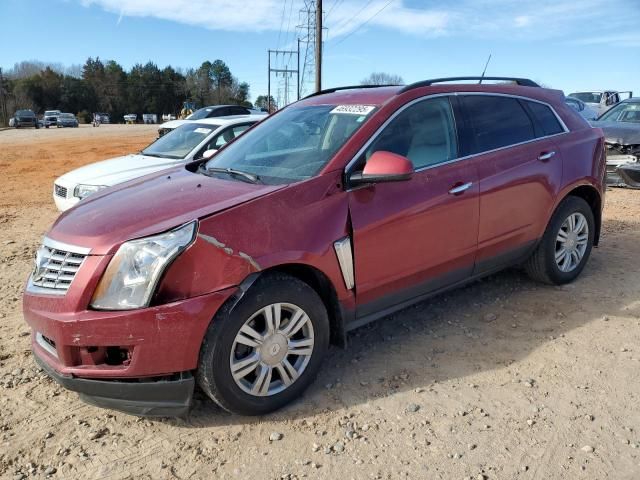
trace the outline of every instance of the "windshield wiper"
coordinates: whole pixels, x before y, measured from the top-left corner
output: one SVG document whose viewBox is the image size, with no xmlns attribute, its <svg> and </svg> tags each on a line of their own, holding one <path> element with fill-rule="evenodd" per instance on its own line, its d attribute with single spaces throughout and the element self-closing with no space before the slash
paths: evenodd
<svg viewBox="0 0 640 480">
<path fill-rule="evenodd" d="M 251 173 L 229 168 L 213 167 L 205 167 L 206 172 L 224 173 L 246 179 L 251 183 L 262 183 L 259 176 Z"/>
</svg>

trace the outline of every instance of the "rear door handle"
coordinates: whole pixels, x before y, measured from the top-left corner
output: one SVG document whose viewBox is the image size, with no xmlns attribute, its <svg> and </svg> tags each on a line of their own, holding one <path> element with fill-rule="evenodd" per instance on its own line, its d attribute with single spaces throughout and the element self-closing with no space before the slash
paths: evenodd
<svg viewBox="0 0 640 480">
<path fill-rule="evenodd" d="M 452 195 L 458 195 L 462 193 L 471 187 L 473 184 L 472 182 L 468 182 L 455 187 L 451 188 L 448 193 Z"/>
<path fill-rule="evenodd" d="M 553 157 L 557 153 L 554 151 L 550 151 L 548 152 L 543 152 L 538 156 L 538 160 L 543 161 L 547 161 Z"/>
</svg>

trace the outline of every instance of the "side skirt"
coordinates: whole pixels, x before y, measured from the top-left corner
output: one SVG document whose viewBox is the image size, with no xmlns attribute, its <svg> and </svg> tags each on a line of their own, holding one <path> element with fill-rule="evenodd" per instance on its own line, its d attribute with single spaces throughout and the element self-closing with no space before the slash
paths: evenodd
<svg viewBox="0 0 640 480">
<path fill-rule="evenodd" d="M 424 292 L 407 300 L 396 303 L 393 302 L 394 298 L 406 296 L 406 292 L 400 293 L 395 293 L 386 298 L 388 306 L 358 317 L 354 312 L 344 312 L 343 314 L 345 319 L 351 319 L 345 323 L 345 332 L 350 331 L 404 309 L 410 306 L 446 292 L 463 286 L 482 278 L 493 274 L 512 266 L 520 265 L 534 251 L 540 240 L 536 240 L 514 250 L 506 254 L 502 254 L 491 259 L 482 261 L 482 265 L 483 269 L 464 279 L 437 289 Z M 425 286 L 433 285 L 433 280 L 430 280 Z M 506 263 L 503 261 L 508 258 L 510 260 Z M 364 305 L 365 311 L 370 310 Z"/>
</svg>

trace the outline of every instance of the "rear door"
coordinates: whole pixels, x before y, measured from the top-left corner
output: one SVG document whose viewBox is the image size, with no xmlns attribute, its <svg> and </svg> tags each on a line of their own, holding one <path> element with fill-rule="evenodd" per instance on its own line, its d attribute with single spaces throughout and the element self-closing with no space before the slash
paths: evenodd
<svg viewBox="0 0 640 480">
<path fill-rule="evenodd" d="M 363 151 L 351 171 L 360 171 L 373 152 L 380 150 L 388 151 L 408 157 L 412 162 L 416 171 L 412 179 L 404 182 L 380 183 L 355 189 L 350 192 L 349 199 L 353 236 L 357 313 L 359 317 L 366 316 L 466 278 L 471 274 L 474 262 L 478 223 L 478 190 L 477 175 L 473 159 L 460 160 L 455 122 L 449 97 L 424 98 L 413 102 L 390 120 Z"/>
<path fill-rule="evenodd" d="M 469 141 L 472 153 L 476 157 L 479 178 L 480 216 L 475 274 L 485 273 L 513 262 L 525 255 L 543 233 L 560 186 L 562 175 L 562 159 L 556 144 L 557 136 L 566 131 L 552 110 L 545 104 L 508 96 L 485 94 L 477 95 L 465 94 L 461 100 L 471 128 Z"/>
</svg>

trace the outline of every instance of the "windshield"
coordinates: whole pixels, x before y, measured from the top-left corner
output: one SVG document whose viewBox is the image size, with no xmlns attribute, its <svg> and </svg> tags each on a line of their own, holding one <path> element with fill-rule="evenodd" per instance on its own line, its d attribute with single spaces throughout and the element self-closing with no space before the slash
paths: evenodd
<svg viewBox="0 0 640 480">
<path fill-rule="evenodd" d="M 188 120 L 198 120 L 202 119 L 207 118 L 209 114 L 213 109 L 214 108 L 208 107 L 204 108 L 202 108 L 196 111 L 190 115 L 185 118 Z"/>
<path fill-rule="evenodd" d="M 34 113 L 30 110 L 18 110 L 16 113 L 16 115 L 23 116 L 34 116 Z"/>
<path fill-rule="evenodd" d="M 594 103 L 599 104 L 602 96 L 602 92 L 578 92 L 576 93 L 572 93 L 570 96 L 578 99 L 586 103 Z"/>
<path fill-rule="evenodd" d="M 633 102 L 623 102 L 610 109 L 600 117 L 599 116 L 598 121 L 624 122 L 635 123 L 640 123 L 640 102 L 637 103 Z"/>
<path fill-rule="evenodd" d="M 197 146 L 215 130 L 220 127 L 216 125 L 207 124 L 189 123 L 180 126 L 162 136 L 142 151 L 144 155 L 175 159 L 183 159 Z"/>
<path fill-rule="evenodd" d="M 52 115 L 58 115 L 61 113 L 58 111 L 45 111 L 45 116 Z"/>
<path fill-rule="evenodd" d="M 59 116 L 64 119 L 73 119 L 74 117 L 74 115 L 70 113 L 63 113 L 59 115 Z"/>
<path fill-rule="evenodd" d="M 375 109 L 373 106 L 357 105 L 338 106 L 334 105 L 319 105 L 303 107 L 290 107 L 272 117 L 265 120 L 222 150 L 206 164 L 206 168 L 228 168 L 243 171 L 259 177 L 262 182 L 273 184 L 289 183 L 307 179 L 318 173 L 364 122 Z"/>
</svg>

